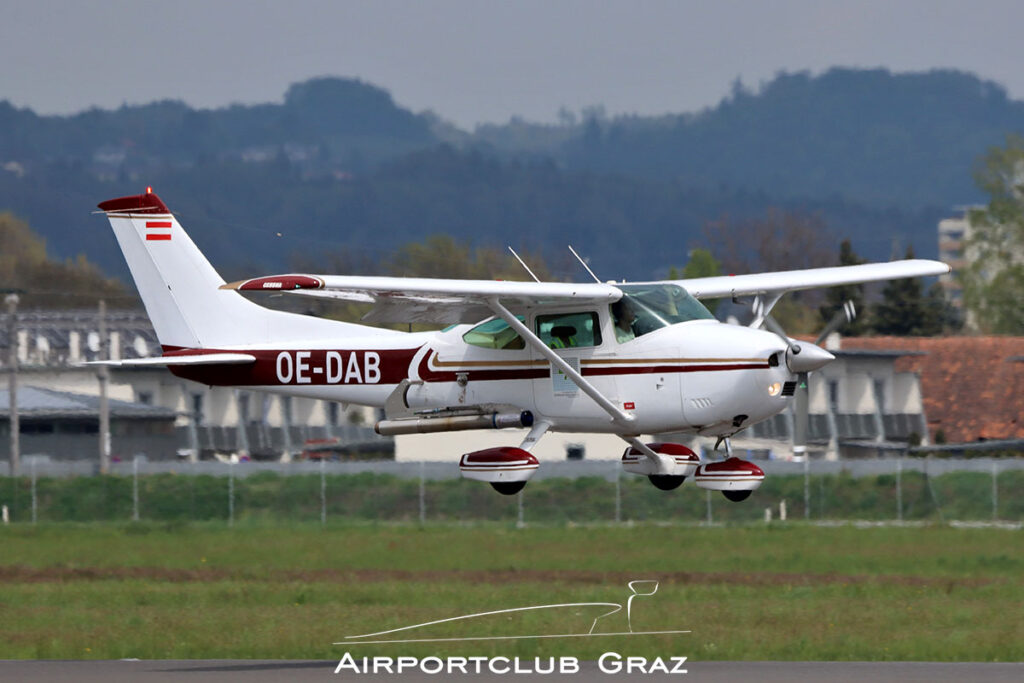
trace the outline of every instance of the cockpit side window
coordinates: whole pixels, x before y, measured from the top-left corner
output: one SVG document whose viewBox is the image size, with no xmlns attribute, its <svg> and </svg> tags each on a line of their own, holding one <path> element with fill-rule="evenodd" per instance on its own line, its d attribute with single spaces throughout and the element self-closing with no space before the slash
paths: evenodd
<svg viewBox="0 0 1024 683">
<path fill-rule="evenodd" d="M 555 349 L 600 346 L 602 342 L 598 316 L 597 312 L 577 312 L 536 316 L 536 332 L 539 338 L 548 346 Z"/>
<path fill-rule="evenodd" d="M 526 348 L 524 341 L 502 318 L 493 318 L 474 327 L 463 335 L 463 340 L 468 344 L 488 349 L 519 350 Z M 524 320 L 523 316 L 516 316 L 520 321 Z"/>
</svg>

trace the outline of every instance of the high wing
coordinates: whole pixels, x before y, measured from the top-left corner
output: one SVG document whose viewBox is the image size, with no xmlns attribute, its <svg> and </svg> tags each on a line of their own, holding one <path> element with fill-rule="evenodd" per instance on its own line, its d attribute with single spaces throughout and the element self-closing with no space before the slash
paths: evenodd
<svg viewBox="0 0 1024 683">
<path fill-rule="evenodd" d="M 612 303 L 622 297 L 623 291 L 613 284 L 591 283 L 563 283 L 351 276 L 286 274 L 258 278 L 225 284 L 220 288 L 241 291 L 280 292 L 374 304 L 374 308 L 363 319 L 372 322 L 415 322 L 448 323 L 476 322 L 495 313 L 493 302 L 498 301 L 513 313 L 529 307 L 566 304 L 596 305 Z M 791 291 L 913 277 L 932 276 L 948 273 L 950 268 L 941 262 L 917 259 L 884 263 L 666 281 L 680 286 L 699 299 L 765 294 L 778 295 Z"/>
<path fill-rule="evenodd" d="M 490 303 L 497 299 L 510 310 L 517 311 L 528 307 L 574 303 L 585 305 L 606 305 L 621 298 L 623 292 L 613 285 L 597 283 L 563 283 L 442 279 L 288 274 L 264 277 L 225 284 L 220 288 L 242 291 L 284 292 L 375 304 L 374 309 L 363 319 L 372 322 L 422 322 L 445 323 L 476 322 L 495 313 Z"/>
<path fill-rule="evenodd" d="M 879 263 L 742 275 L 695 278 L 672 281 L 700 300 L 736 296 L 766 294 L 779 294 L 792 291 L 914 277 L 936 276 L 950 272 L 950 266 L 937 261 L 914 259 Z"/>
</svg>

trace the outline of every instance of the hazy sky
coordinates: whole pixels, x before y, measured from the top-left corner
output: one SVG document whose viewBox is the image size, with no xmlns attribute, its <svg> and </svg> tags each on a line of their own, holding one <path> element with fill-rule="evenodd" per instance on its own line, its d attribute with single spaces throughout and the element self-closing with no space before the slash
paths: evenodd
<svg viewBox="0 0 1024 683">
<path fill-rule="evenodd" d="M 616 1 L 354 0 L 223 1 L 211 0 L 0 0 L 0 98 L 42 113 L 69 113 L 95 105 L 107 108 L 168 98 L 181 99 L 194 106 L 214 107 L 232 103 L 278 102 L 289 84 L 318 75 L 355 76 L 390 90 L 396 101 L 415 110 L 429 109 L 465 127 L 519 115 L 532 120 L 553 121 L 562 105 L 572 110 L 602 103 L 610 114 L 634 112 L 645 114 L 690 111 L 717 103 L 737 76 L 750 86 L 769 79 L 780 70 L 822 71 L 830 66 L 883 67 L 901 71 L 948 67 L 971 71 L 1005 85 L 1013 98 L 1024 99 L 1024 0 L 810 0 Z"/>
</svg>

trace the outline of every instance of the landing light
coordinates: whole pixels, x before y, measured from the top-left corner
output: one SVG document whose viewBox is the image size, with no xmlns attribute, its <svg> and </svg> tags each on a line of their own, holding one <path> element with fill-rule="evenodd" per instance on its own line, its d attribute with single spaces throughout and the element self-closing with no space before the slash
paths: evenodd
<svg viewBox="0 0 1024 683">
<path fill-rule="evenodd" d="M 782 389 L 782 383 L 776 382 L 771 384 L 768 388 L 768 392 L 770 396 L 774 397 L 779 395 Z"/>
</svg>

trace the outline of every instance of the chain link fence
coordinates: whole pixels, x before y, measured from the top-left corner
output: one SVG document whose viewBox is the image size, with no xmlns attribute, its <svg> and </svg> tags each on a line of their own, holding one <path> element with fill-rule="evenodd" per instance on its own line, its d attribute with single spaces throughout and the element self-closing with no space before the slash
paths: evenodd
<svg viewBox="0 0 1024 683">
<path fill-rule="evenodd" d="M 87 463 L 71 463 L 28 457 L 24 464 L 25 476 L 0 478 L 0 499 L 6 523 L 150 521 L 168 522 L 219 521 L 230 525 L 266 521 L 313 522 L 358 521 L 422 523 L 441 522 L 577 523 L 684 522 L 726 523 L 771 520 L 938 522 L 960 521 L 1022 523 L 1024 512 L 1024 459 L 963 459 L 895 458 L 843 462 L 813 461 L 809 463 L 759 462 L 767 474 L 763 486 L 744 502 L 732 503 L 719 493 L 700 489 L 689 482 L 672 492 L 657 491 L 645 478 L 623 473 L 617 461 L 545 462 L 524 491 L 516 496 L 502 496 L 483 483 L 461 479 L 456 463 L 387 461 L 271 463 L 177 463 L 136 461 L 114 464 L 111 474 L 99 477 Z"/>
</svg>

